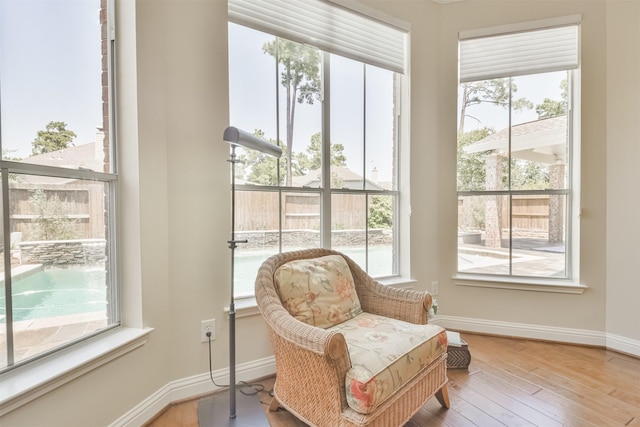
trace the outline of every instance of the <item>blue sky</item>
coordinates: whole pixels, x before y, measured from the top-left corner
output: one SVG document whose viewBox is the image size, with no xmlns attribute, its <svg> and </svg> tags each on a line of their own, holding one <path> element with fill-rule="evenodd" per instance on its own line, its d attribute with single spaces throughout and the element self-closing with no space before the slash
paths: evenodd
<svg viewBox="0 0 640 427">
<path fill-rule="evenodd" d="M 25 157 L 31 154 L 31 143 L 49 121 L 65 121 L 68 128 L 77 134 L 74 144 L 79 145 L 95 141 L 96 127 L 102 127 L 101 109 L 101 64 L 100 47 L 99 0 L 0 0 L 0 98 L 2 133 L 2 147 L 5 155 L 13 157 Z"/>
</svg>

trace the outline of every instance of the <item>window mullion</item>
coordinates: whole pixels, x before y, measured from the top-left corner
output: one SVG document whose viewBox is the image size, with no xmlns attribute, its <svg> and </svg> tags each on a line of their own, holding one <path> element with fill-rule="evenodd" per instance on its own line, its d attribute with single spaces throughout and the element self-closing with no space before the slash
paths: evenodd
<svg viewBox="0 0 640 427">
<path fill-rule="evenodd" d="M 276 52 L 274 64 L 275 102 L 276 124 L 275 130 L 276 134 L 276 140 L 278 144 L 281 140 L 280 135 L 280 97 L 279 82 L 278 78 L 279 74 L 279 47 L 280 45 L 279 40 L 276 36 L 276 41 L 275 46 Z M 281 159 L 276 159 L 276 181 L 278 188 L 278 252 L 282 252 L 283 248 L 283 206 L 282 201 L 283 195 L 281 182 Z M 291 161 L 288 158 L 287 161 Z"/>
<path fill-rule="evenodd" d="M 509 223 L 508 232 L 509 240 L 508 238 L 509 246 L 508 250 L 509 252 L 509 275 L 513 275 L 513 216 L 512 171 L 512 147 L 513 125 L 512 118 L 513 108 L 512 104 L 513 98 L 513 80 L 511 76 L 508 79 L 508 130 L 509 128 L 508 137 L 508 160 L 507 164 L 508 176 L 507 174 L 509 197 L 508 195 L 509 207 L 508 213 Z"/>
<path fill-rule="evenodd" d="M 332 223 L 331 212 L 331 199 L 332 195 L 331 180 L 331 152 L 330 148 L 331 132 L 330 116 L 331 106 L 330 73 L 330 54 L 323 51 L 321 68 L 322 66 L 321 80 L 323 83 L 322 87 L 324 92 L 322 98 L 322 133 L 321 156 L 322 179 L 321 202 L 321 246 L 325 248 L 331 248 Z"/>
<path fill-rule="evenodd" d="M 15 362 L 14 350 L 13 317 L 12 285 L 11 268 L 11 250 L 4 250 L 4 276 L 5 308 L 6 343 L 7 359 L 7 366 L 11 367 Z M 8 168 L 2 167 L 2 222 L 4 238 L 3 240 L 4 248 L 10 248 L 10 233 L 9 194 L 9 175 Z"/>
<path fill-rule="evenodd" d="M 366 183 L 367 179 L 367 170 L 366 166 L 367 162 L 367 74 L 366 70 L 367 70 L 366 64 L 362 64 L 363 74 L 363 124 L 362 122 L 363 130 L 363 162 L 362 169 L 363 173 L 362 188 L 365 193 L 365 267 L 365 271 L 370 271 L 369 266 L 369 195 L 366 191 L 367 187 Z"/>
</svg>

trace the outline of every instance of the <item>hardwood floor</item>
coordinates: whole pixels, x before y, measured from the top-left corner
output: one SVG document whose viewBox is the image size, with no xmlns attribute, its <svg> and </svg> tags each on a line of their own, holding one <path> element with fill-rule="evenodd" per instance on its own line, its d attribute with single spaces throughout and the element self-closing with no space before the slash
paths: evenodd
<svg viewBox="0 0 640 427">
<path fill-rule="evenodd" d="M 449 410 L 442 409 L 436 399 L 431 399 L 404 427 L 461 426 L 625 426 L 640 427 L 640 359 L 603 349 L 563 344 L 462 333 L 463 339 L 468 342 L 472 360 L 468 370 L 453 369 L 448 371 L 451 406 Z M 147 427 L 197 427 L 197 400 L 171 406 L 150 423 Z M 272 427 L 302 427 L 306 425 L 282 409 L 274 413 L 268 412 L 269 394 L 262 391 L 261 400 Z M 274 377 L 260 381 L 268 391 L 273 385 Z"/>
</svg>

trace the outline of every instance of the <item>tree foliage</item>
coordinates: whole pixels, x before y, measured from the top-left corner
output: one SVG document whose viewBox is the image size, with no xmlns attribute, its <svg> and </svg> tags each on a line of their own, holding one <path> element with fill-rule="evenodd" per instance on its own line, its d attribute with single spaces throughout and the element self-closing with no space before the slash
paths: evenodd
<svg viewBox="0 0 640 427">
<path fill-rule="evenodd" d="M 568 110 L 568 83 L 566 78 L 560 82 L 561 94 L 561 100 L 553 100 L 549 98 L 545 98 L 542 104 L 536 105 L 536 112 L 538 115 L 538 119 L 543 119 L 555 117 L 567 114 Z"/>
<path fill-rule="evenodd" d="M 68 208 L 60 199 L 56 193 L 47 195 L 45 191 L 39 189 L 33 191 L 29 199 L 35 210 L 37 216 L 35 219 L 35 226 L 29 237 L 30 240 L 68 240 L 77 238 L 77 234 L 74 230 L 74 225 L 78 220 L 68 218 Z"/>
<path fill-rule="evenodd" d="M 37 155 L 64 149 L 74 144 L 72 142 L 77 136 L 74 132 L 66 128 L 66 123 L 61 121 L 51 121 L 46 125 L 46 129 L 37 132 L 37 136 L 32 143 L 32 155 Z"/>
<path fill-rule="evenodd" d="M 279 160 L 273 157 L 254 150 L 247 150 L 242 152 L 238 157 L 239 162 L 236 168 L 236 177 L 247 180 L 247 182 L 261 185 L 272 186 L 283 184 L 283 178 L 282 174 L 283 166 L 287 164 L 288 152 L 285 145 L 271 139 L 268 141 L 283 148 L 283 157 Z M 317 133 L 312 135 L 310 143 L 304 152 L 298 153 L 294 155 L 294 159 L 291 163 L 292 167 L 293 176 L 301 176 L 320 168 L 321 164 L 321 134 Z M 343 153 L 344 147 L 342 144 L 330 144 L 330 160 L 332 165 L 337 166 L 346 166 L 346 158 Z M 277 180 L 277 169 L 278 161 L 280 161 L 281 168 L 281 179 L 279 183 Z M 264 139 L 264 132 L 261 130 L 256 130 L 253 134 Z"/>
<path fill-rule="evenodd" d="M 486 152 L 482 153 L 465 153 L 464 148 L 476 142 L 481 140 L 494 133 L 494 129 L 485 127 L 460 134 L 458 138 L 457 167 L 457 187 L 458 191 L 468 191 L 481 190 L 485 188 L 485 160 Z"/>
<path fill-rule="evenodd" d="M 391 229 L 393 226 L 393 206 L 391 197 L 380 195 L 374 195 L 370 197 L 368 224 L 368 227 L 374 229 Z"/>
<path fill-rule="evenodd" d="M 260 152 L 256 150 L 243 150 L 238 156 L 239 163 L 236 166 L 236 177 L 245 180 L 250 183 L 268 186 L 274 186 L 279 184 L 277 180 L 277 169 L 278 161 L 283 161 L 271 156 Z M 254 130 L 254 135 L 261 138 L 265 138 L 263 130 Z M 272 144 L 282 146 L 272 139 L 268 139 Z M 286 158 L 286 150 L 283 150 L 285 156 Z"/>
<path fill-rule="evenodd" d="M 293 174 L 293 140 L 296 105 L 304 103 L 313 104 L 320 97 L 320 53 L 318 49 L 283 39 L 277 38 L 273 41 L 265 43 L 262 48 L 264 52 L 274 57 L 281 66 L 280 83 L 285 89 L 286 93 L 286 158 L 286 184 L 290 186 Z"/>
<path fill-rule="evenodd" d="M 511 170 L 511 189 L 525 189 L 529 190 L 549 188 L 549 178 L 548 167 L 541 163 L 516 159 L 512 159 Z M 506 175 L 503 179 L 503 187 L 507 189 L 507 178 Z"/>
<path fill-rule="evenodd" d="M 312 135 L 310 143 L 304 152 L 299 153 L 295 156 L 294 165 L 296 171 L 300 176 L 320 168 L 322 163 L 322 144 L 321 133 L 319 132 Z M 336 143 L 334 144 L 330 144 L 330 157 L 332 166 L 346 166 L 346 158 L 343 153 L 344 149 L 343 144 Z"/>
<path fill-rule="evenodd" d="M 479 121 L 476 117 L 469 115 L 467 111 L 468 107 L 482 103 L 489 103 L 509 108 L 509 101 L 511 97 L 511 108 L 517 111 L 520 110 L 533 108 L 533 104 L 525 98 L 515 98 L 514 95 L 517 91 L 517 87 L 511 78 L 503 78 L 481 81 L 462 83 L 460 86 L 462 90 L 462 94 L 459 127 L 458 131 L 461 135 L 464 131 L 465 119 L 468 117 Z"/>
</svg>

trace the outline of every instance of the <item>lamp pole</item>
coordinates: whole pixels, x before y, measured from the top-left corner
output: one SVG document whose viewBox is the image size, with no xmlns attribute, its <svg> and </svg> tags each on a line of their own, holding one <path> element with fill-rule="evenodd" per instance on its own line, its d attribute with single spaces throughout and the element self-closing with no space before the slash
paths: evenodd
<svg viewBox="0 0 640 427">
<path fill-rule="evenodd" d="M 235 240 L 235 166 L 238 161 L 236 155 L 236 145 L 233 144 L 229 161 L 231 165 L 231 238 L 228 242 L 231 253 L 231 290 L 229 310 L 229 363 L 230 372 L 229 376 L 230 396 L 230 418 L 236 418 L 236 394 L 235 349 L 235 315 L 234 288 L 235 258 L 235 250 L 238 243 L 247 243 L 247 239 L 241 240 Z"/>
<path fill-rule="evenodd" d="M 235 324 L 234 279 L 235 267 L 235 250 L 238 243 L 247 243 L 247 239 L 241 240 L 236 240 L 235 235 L 235 164 L 241 162 L 237 159 L 236 152 L 236 147 L 238 145 L 277 157 L 280 157 L 282 152 L 281 148 L 265 140 L 233 127 L 229 127 L 224 130 L 223 140 L 231 145 L 231 153 L 228 161 L 231 165 L 231 239 L 227 242 L 231 251 L 231 291 L 229 309 L 229 381 L 230 394 L 229 399 L 230 404 L 229 415 L 231 419 L 236 418 L 236 370 L 235 355 L 236 351 Z"/>
</svg>

